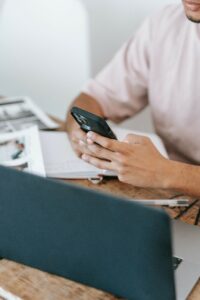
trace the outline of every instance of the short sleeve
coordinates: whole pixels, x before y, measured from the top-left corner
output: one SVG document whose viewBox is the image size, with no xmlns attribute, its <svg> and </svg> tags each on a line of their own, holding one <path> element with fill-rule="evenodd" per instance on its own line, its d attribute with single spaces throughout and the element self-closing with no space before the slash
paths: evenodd
<svg viewBox="0 0 200 300">
<path fill-rule="evenodd" d="M 90 79 L 83 89 L 82 92 L 89 95 L 98 101 L 104 111 L 105 117 L 113 121 L 118 122 L 132 116 L 144 108 L 148 103 L 148 82 L 150 63 L 150 59 L 152 28 L 150 19 L 147 19 L 133 37 L 129 41 L 125 43 L 112 60 L 94 79 Z"/>
</svg>

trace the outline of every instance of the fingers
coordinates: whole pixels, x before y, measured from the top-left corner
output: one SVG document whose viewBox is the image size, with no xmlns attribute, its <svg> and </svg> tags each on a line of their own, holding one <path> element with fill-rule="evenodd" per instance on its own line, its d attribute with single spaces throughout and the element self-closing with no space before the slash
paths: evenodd
<svg viewBox="0 0 200 300">
<path fill-rule="evenodd" d="M 113 163 L 114 162 L 99 159 L 95 157 L 85 154 L 83 154 L 82 157 L 83 160 L 87 162 L 100 169 L 112 171 L 115 171 L 116 169 L 116 168 Z"/>
<path fill-rule="evenodd" d="M 86 142 L 86 133 L 85 133 L 79 128 L 78 128 L 74 130 L 69 134 L 69 138 L 72 145 L 73 150 L 74 150 L 79 157 L 82 157 L 80 156 L 84 153 L 83 151 L 83 147 L 84 146 L 80 145 L 80 141 L 87 143 Z"/>
<path fill-rule="evenodd" d="M 97 157 L 101 159 L 112 161 L 114 159 L 115 155 L 115 153 L 98 145 L 98 144 L 92 142 L 91 144 L 88 140 L 87 147 L 88 151 L 90 152 L 92 156 Z"/>
<path fill-rule="evenodd" d="M 87 135 L 87 142 L 90 144 L 95 143 L 99 145 L 104 148 L 114 152 L 123 152 L 124 148 L 124 144 L 116 140 L 104 137 L 100 135 L 93 132 L 88 132 Z"/>
<path fill-rule="evenodd" d="M 86 141 L 87 137 L 85 132 L 84 132 L 80 129 L 76 129 L 78 130 L 73 130 L 75 131 L 71 132 L 70 137 L 72 142 L 77 143 L 81 140 L 84 141 Z"/>
</svg>

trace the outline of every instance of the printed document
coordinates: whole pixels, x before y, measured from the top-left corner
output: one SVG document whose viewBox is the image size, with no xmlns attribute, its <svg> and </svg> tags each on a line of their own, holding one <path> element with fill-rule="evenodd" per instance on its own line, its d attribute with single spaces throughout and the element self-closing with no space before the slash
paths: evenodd
<svg viewBox="0 0 200 300">
<path fill-rule="evenodd" d="M 26 97 L 16 98 L 12 98 L 0 99 L 0 132 L 10 132 L 19 130 L 36 125 L 37 125 L 39 129 L 53 129 L 58 128 L 58 125 L 54 122 L 30 99 Z"/>
<path fill-rule="evenodd" d="M 38 128 L 35 126 L 20 131 L 5 133 L 0 133 L 0 164 L 6 166 L 12 167 L 19 170 L 25 171 L 36 174 L 41 176 L 45 176 L 45 171 L 40 142 Z"/>
</svg>

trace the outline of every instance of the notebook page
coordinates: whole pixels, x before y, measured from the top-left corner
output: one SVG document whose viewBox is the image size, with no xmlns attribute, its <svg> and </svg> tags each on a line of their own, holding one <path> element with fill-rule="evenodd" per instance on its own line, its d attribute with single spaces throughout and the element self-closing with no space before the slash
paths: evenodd
<svg viewBox="0 0 200 300">
<path fill-rule="evenodd" d="M 100 170 L 78 158 L 74 152 L 69 141 L 66 133 L 62 132 L 40 132 L 40 137 L 43 155 L 45 168 L 47 176 L 57 178 L 85 178 L 98 177 L 97 175 L 102 172 Z"/>
</svg>

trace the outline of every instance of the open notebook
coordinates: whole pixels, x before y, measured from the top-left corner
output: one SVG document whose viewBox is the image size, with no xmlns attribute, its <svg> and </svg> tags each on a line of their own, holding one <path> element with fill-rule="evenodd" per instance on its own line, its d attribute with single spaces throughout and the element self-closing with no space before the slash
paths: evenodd
<svg viewBox="0 0 200 300">
<path fill-rule="evenodd" d="M 40 132 L 40 136 L 42 149 L 45 168 L 46 173 L 48 177 L 57 178 L 77 179 L 86 178 L 97 178 L 102 175 L 107 176 L 113 176 L 117 175 L 112 172 L 104 170 L 101 170 L 85 162 L 76 156 L 76 154 L 74 153 L 66 133 L 62 132 Z M 116 127 L 112 128 L 119 140 L 123 140 L 128 133 L 133 133 L 149 137 L 163 156 L 167 157 L 167 153 L 163 144 L 162 140 L 155 134 L 148 134 L 140 132 L 123 129 Z"/>
</svg>

